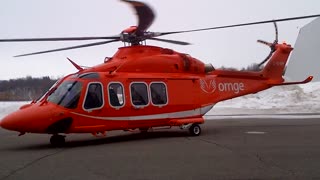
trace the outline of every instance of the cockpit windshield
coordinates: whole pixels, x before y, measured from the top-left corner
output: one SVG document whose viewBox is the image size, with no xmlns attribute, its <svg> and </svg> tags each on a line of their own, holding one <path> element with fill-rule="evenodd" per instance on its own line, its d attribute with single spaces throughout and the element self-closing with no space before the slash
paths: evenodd
<svg viewBox="0 0 320 180">
<path fill-rule="evenodd" d="M 82 88 L 82 83 L 78 81 L 67 81 L 63 82 L 57 87 L 55 91 L 51 93 L 47 99 L 47 101 L 51 102 L 64 107 L 66 108 L 73 109 L 77 107 L 79 100 Z"/>
<path fill-rule="evenodd" d="M 61 80 L 61 79 L 57 80 L 50 88 L 50 89 L 37 99 L 36 102 L 40 102 L 44 100 L 48 94 L 50 94 L 55 90 L 57 85 L 58 85 Z"/>
</svg>

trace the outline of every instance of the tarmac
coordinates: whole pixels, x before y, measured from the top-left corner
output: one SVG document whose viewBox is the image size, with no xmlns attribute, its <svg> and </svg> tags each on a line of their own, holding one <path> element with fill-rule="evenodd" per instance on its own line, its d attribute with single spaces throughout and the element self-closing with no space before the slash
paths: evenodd
<svg viewBox="0 0 320 180">
<path fill-rule="evenodd" d="M 52 147 L 49 142 L 50 135 L 32 134 L 27 134 L 18 138 L 18 133 L 0 129 L 0 180 L 25 179 L 44 179 L 48 180 L 63 179 L 73 180 L 84 179 L 116 179 L 144 180 L 153 179 L 181 179 L 185 180 L 218 179 L 305 179 L 320 179 L 320 118 L 306 118 L 302 116 L 298 118 L 270 118 L 266 117 L 260 118 L 228 118 L 208 120 L 202 126 L 202 134 L 196 137 L 190 136 L 187 130 L 181 130 L 177 128 L 155 130 L 147 133 L 118 131 L 108 132 L 106 137 L 95 137 L 90 134 L 68 134 L 66 140 L 66 145 L 61 148 Z"/>
</svg>

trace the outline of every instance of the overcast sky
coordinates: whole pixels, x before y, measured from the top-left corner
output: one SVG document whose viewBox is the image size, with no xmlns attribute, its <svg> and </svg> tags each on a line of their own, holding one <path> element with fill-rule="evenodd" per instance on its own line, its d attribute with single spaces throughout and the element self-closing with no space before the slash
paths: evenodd
<svg viewBox="0 0 320 180">
<path fill-rule="evenodd" d="M 52 1 L 36 0 L 0 0 L 0 38 L 30 38 L 53 37 L 98 36 L 109 36 L 118 34 L 124 29 L 132 25 L 136 25 L 137 20 L 132 9 L 127 4 L 117 0 L 56 0 Z M 153 8 L 156 14 L 156 18 L 149 30 L 158 32 L 184 30 L 212 27 L 233 24 L 316 14 L 320 14 L 320 1 L 310 0 L 212 0 L 142 0 Z M 187 41 L 193 44 L 188 46 L 183 46 L 151 41 L 147 41 L 147 44 L 171 48 L 177 51 L 189 54 L 206 63 L 211 63 L 216 67 L 224 66 L 239 68 L 262 61 L 269 52 L 269 48 L 255 42 L 259 39 L 274 41 L 274 28 L 272 24 L 260 25 L 218 30 L 163 36 L 163 38 Z M 0 43 L 0 80 L 29 76 L 45 76 L 58 77 L 72 73 L 77 70 L 65 59 L 68 57 L 81 65 L 92 66 L 103 62 L 104 58 L 112 56 L 123 44 L 120 42 L 99 46 L 25 57 L 13 58 L 14 55 L 83 44 L 87 42 L 42 42 Z M 300 28 L 314 19 L 293 21 L 279 23 L 279 41 L 294 44 Z"/>
</svg>

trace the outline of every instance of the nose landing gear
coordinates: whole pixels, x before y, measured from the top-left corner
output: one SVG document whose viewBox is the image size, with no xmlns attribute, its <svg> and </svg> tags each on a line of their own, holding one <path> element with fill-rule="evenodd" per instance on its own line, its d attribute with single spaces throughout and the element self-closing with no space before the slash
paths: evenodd
<svg viewBox="0 0 320 180">
<path fill-rule="evenodd" d="M 60 147 L 64 146 L 65 142 L 65 137 L 67 137 L 62 135 L 56 134 L 55 134 L 51 136 L 50 141 L 51 145 L 55 147 Z"/>
</svg>

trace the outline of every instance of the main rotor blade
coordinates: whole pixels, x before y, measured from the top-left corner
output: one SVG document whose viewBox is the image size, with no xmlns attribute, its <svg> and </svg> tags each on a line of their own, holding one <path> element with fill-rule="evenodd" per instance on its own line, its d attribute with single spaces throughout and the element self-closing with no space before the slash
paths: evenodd
<svg viewBox="0 0 320 180">
<path fill-rule="evenodd" d="M 211 30 L 220 29 L 236 27 L 245 26 L 261 24 L 277 22 L 288 21 L 297 20 L 301 19 L 312 18 L 319 17 L 320 15 L 320 14 L 315 15 L 303 16 L 288 18 L 278 19 L 262 21 L 248 23 L 236 24 L 232 25 L 220 26 L 208 28 L 197 29 L 191 30 L 179 31 L 167 32 L 159 33 L 158 37 L 159 36 L 173 34 L 184 33 L 200 31 L 204 31 Z"/>
<path fill-rule="evenodd" d="M 48 38 L 29 38 L 11 39 L 0 39 L 0 42 L 24 42 L 41 41 L 71 41 L 88 40 L 93 40 L 108 39 L 112 39 L 117 40 L 121 37 L 117 36 L 111 36 L 109 37 L 66 37 Z"/>
<path fill-rule="evenodd" d="M 154 38 L 149 38 L 147 39 L 153 40 L 165 42 L 174 44 L 183 45 L 190 45 L 191 43 L 180 41 L 166 39 Z"/>
<path fill-rule="evenodd" d="M 69 47 L 62 48 L 50 50 L 37 52 L 25 54 L 23 54 L 15 56 L 13 57 L 20 57 L 34 55 L 48 53 L 54 52 L 67 50 L 81 48 L 94 46 L 101 45 L 113 42 L 120 41 L 118 40 L 112 40 L 110 41 L 105 41 L 93 43 L 81 45 Z"/>
<path fill-rule="evenodd" d="M 149 7 L 146 3 L 135 1 L 123 0 L 121 1 L 126 2 L 130 4 L 135 10 L 138 17 L 138 26 L 136 32 L 137 35 L 142 35 L 150 26 L 152 24 L 155 17 L 154 11 L 152 10 L 150 6 Z"/>
</svg>

